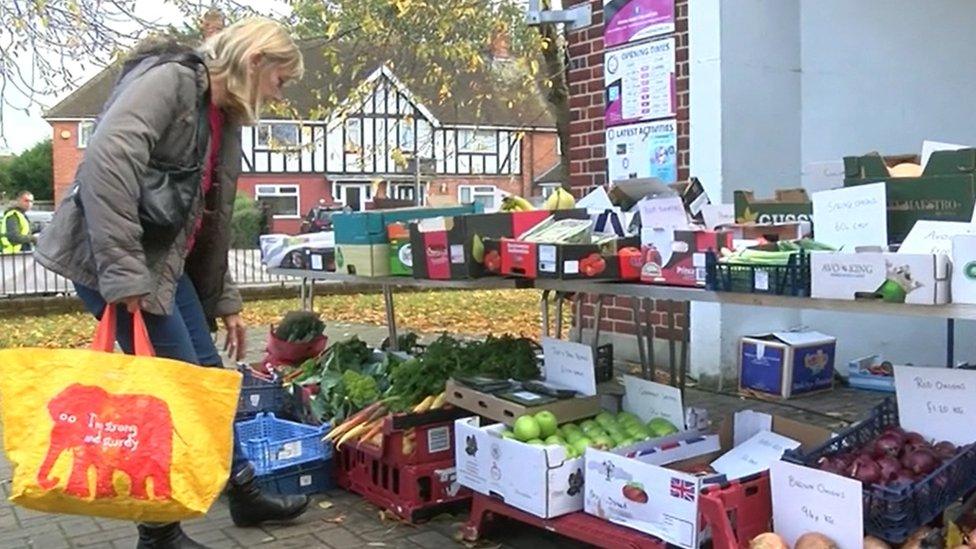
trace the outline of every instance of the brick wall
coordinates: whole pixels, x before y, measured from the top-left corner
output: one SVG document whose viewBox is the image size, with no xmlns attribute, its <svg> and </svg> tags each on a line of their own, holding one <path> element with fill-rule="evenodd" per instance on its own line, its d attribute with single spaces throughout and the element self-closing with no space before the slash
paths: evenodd
<svg viewBox="0 0 976 549">
<path fill-rule="evenodd" d="M 605 153 L 603 43 L 603 0 L 566 0 L 565 5 L 571 6 L 590 1 L 592 12 L 592 26 L 568 33 L 570 104 L 572 115 L 570 129 L 570 184 L 574 193 L 581 197 L 592 187 L 607 184 Z M 678 180 L 686 180 L 689 176 L 689 117 L 688 0 L 676 0 L 676 45 L 678 152 Z M 605 298 L 601 331 L 628 334 L 636 333 L 630 298 Z M 666 338 L 676 336 L 680 333 L 669 333 L 663 321 L 667 303 L 652 304 L 656 336 Z M 583 329 L 592 329 L 595 299 L 589 298 L 583 306 Z M 679 314 L 677 326 L 687 326 L 687 318 Z"/>
<path fill-rule="evenodd" d="M 81 160 L 84 150 L 77 148 L 78 122 L 67 122 L 52 122 L 52 151 L 54 195 L 55 204 L 58 204 L 73 181 L 77 167 Z"/>
</svg>

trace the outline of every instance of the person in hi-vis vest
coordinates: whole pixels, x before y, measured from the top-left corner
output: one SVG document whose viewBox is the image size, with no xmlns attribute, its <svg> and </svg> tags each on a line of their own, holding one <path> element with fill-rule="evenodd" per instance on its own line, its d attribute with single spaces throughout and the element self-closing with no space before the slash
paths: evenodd
<svg viewBox="0 0 976 549">
<path fill-rule="evenodd" d="M 30 223 L 26 215 L 33 205 L 34 201 L 34 195 L 27 191 L 21 191 L 17 196 L 15 203 L 4 213 L 2 226 L 0 229 L 0 252 L 7 254 L 30 251 L 32 246 L 37 241 L 36 236 L 31 233 Z"/>
</svg>

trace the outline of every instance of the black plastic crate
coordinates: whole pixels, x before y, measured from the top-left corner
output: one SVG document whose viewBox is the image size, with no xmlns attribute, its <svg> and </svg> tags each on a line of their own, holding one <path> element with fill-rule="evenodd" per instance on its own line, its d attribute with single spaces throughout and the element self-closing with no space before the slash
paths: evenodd
<svg viewBox="0 0 976 549">
<path fill-rule="evenodd" d="M 877 485 L 870 485 L 863 488 L 864 529 L 866 533 L 896 543 L 904 541 L 912 532 L 936 519 L 953 503 L 976 488 L 976 444 L 970 444 L 922 480 L 909 486 L 894 488 Z M 897 407 L 895 399 L 889 398 L 874 408 L 868 418 L 843 431 L 838 435 L 805 455 L 796 450 L 785 452 L 783 460 L 816 468 L 820 458 L 860 447 L 878 437 L 888 425 L 899 425 Z"/>
<path fill-rule="evenodd" d="M 809 254 L 802 251 L 792 254 L 786 265 L 778 266 L 729 264 L 720 262 L 716 253 L 708 250 L 705 254 L 706 268 L 706 286 L 707 290 L 742 293 L 755 293 L 804 297 L 809 297 L 810 293 L 811 278 Z"/>
<path fill-rule="evenodd" d="M 595 358 L 595 382 L 600 383 L 612 380 L 614 375 L 613 360 L 613 347 L 612 342 L 596 347 Z"/>
<path fill-rule="evenodd" d="M 278 379 L 267 380 L 257 377 L 249 367 L 243 367 L 239 369 L 243 376 L 236 418 L 241 419 L 251 418 L 260 413 L 272 413 L 279 416 L 286 417 L 294 415 L 295 399 Z"/>
<path fill-rule="evenodd" d="M 266 475 L 258 476 L 256 480 L 259 487 L 271 493 L 277 494 L 296 495 L 304 494 L 308 495 L 322 493 L 335 487 L 334 461 L 331 457 L 325 460 L 318 460 L 289 467 Z"/>
</svg>

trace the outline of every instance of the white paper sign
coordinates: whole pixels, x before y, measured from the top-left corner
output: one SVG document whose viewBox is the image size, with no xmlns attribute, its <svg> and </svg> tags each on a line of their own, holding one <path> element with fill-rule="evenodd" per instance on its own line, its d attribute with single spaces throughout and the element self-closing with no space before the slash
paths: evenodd
<svg viewBox="0 0 976 549">
<path fill-rule="evenodd" d="M 772 416 L 769 414 L 747 410 L 737 412 L 734 416 L 733 433 L 733 446 L 739 446 L 761 431 L 771 431 L 772 427 Z"/>
<path fill-rule="evenodd" d="M 946 440 L 956 445 L 968 444 L 976 441 L 976 435 L 970 422 L 976 413 L 976 404 L 972 401 L 976 387 L 976 371 L 956 369 L 894 366 L 895 383 L 900 425 L 908 431 L 915 431 L 937 442 Z"/>
<path fill-rule="evenodd" d="M 625 390 L 623 401 L 623 409 L 636 415 L 645 423 L 656 417 L 664 418 L 681 430 L 685 429 L 685 417 L 680 389 L 631 376 L 625 375 L 623 379 Z"/>
<path fill-rule="evenodd" d="M 721 225 L 731 224 L 735 222 L 734 215 L 734 204 L 707 204 L 702 206 L 702 214 L 706 227 L 711 230 Z"/>
<path fill-rule="evenodd" d="M 921 166 L 924 171 L 931 156 L 935 151 L 956 150 L 968 148 L 970 146 L 946 143 L 926 140 L 923 143 L 921 158 Z"/>
<path fill-rule="evenodd" d="M 677 182 L 677 121 L 672 119 L 624 126 L 611 127 L 606 130 L 606 154 L 608 162 L 608 175 L 610 182 L 628 179 L 654 177 L 666 183 Z"/>
<path fill-rule="evenodd" d="M 808 532 L 818 532 L 832 539 L 840 549 L 863 549 L 863 505 L 862 484 L 858 481 L 816 469 L 788 463 L 783 461 L 777 461 L 770 466 L 774 531 L 785 539 L 787 546 L 793 546 L 800 536 Z"/>
<path fill-rule="evenodd" d="M 951 256 L 952 252 L 951 240 L 953 236 L 976 234 L 976 224 L 960 222 L 945 222 L 926 220 L 918 220 L 899 248 L 897 253 L 924 254 L 940 254 Z"/>
<path fill-rule="evenodd" d="M 858 246 L 876 246 L 887 247 L 887 217 L 885 184 L 880 183 L 819 192 L 813 194 L 813 215 L 817 240 L 823 243 L 851 251 Z"/>
<path fill-rule="evenodd" d="M 605 188 L 601 186 L 596 188 L 585 196 L 576 202 L 576 208 L 586 208 L 592 214 L 597 214 L 602 213 L 608 209 L 614 209 L 615 207 L 610 199 L 608 194 Z"/>
<path fill-rule="evenodd" d="M 644 198 L 637 205 L 641 217 L 641 221 L 643 229 L 663 228 L 670 229 L 674 228 L 683 229 L 688 228 L 688 219 L 682 199 L 676 195 L 671 197 Z"/>
<path fill-rule="evenodd" d="M 543 338 L 543 349 L 546 381 L 560 387 L 574 390 L 584 395 L 591 396 L 596 394 L 596 387 L 594 361 L 592 348 L 588 345 L 550 338 Z"/>
<path fill-rule="evenodd" d="M 725 475 L 729 480 L 741 478 L 745 476 L 767 470 L 773 462 L 779 461 L 785 451 L 798 448 L 801 444 L 799 442 L 770 431 L 760 431 L 742 444 L 735 447 L 711 463 L 712 468 Z"/>
<path fill-rule="evenodd" d="M 675 56 L 675 38 L 667 38 L 608 51 L 604 55 L 604 72 L 606 105 L 605 114 L 605 123 L 607 127 L 672 116 L 676 115 Z"/>
</svg>

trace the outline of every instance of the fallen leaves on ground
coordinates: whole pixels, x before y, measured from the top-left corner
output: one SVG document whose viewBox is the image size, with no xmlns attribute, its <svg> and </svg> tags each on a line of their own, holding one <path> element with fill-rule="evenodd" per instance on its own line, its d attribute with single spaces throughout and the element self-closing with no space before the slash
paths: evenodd
<svg viewBox="0 0 976 549">
<path fill-rule="evenodd" d="M 443 291 L 394 293 L 396 320 L 401 334 L 407 331 L 472 335 L 502 334 L 507 333 L 537 338 L 541 334 L 540 295 L 539 290 L 477 290 L 473 291 Z M 60 348 L 74 348 L 88 346 L 96 326 L 96 320 L 87 312 L 11 317 L 6 320 L 7 329 L 0 331 L 0 348 L 27 347 Z M 315 298 L 315 310 L 320 313 L 325 322 L 343 322 L 378 325 L 386 325 L 386 315 L 382 294 L 351 294 L 347 295 L 320 295 Z M 287 311 L 300 308 L 298 297 L 290 299 L 266 299 L 246 302 L 243 317 L 253 329 L 278 323 Z M 565 325 L 569 325 L 571 307 L 564 305 Z"/>
</svg>

